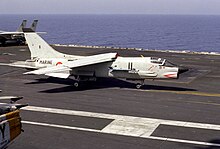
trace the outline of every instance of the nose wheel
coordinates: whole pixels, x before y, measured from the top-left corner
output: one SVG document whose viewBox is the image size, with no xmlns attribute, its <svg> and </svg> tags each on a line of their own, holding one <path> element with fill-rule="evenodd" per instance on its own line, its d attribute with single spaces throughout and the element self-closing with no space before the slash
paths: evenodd
<svg viewBox="0 0 220 149">
<path fill-rule="evenodd" d="M 74 85 L 74 87 L 78 88 L 79 86 L 79 82 L 76 82 L 72 85 Z"/>
</svg>

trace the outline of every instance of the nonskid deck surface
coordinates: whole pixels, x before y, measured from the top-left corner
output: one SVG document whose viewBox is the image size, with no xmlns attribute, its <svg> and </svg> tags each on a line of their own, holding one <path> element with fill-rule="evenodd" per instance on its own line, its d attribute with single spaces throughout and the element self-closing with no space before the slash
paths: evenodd
<svg viewBox="0 0 220 149">
<path fill-rule="evenodd" d="M 163 57 L 174 63 L 184 66 L 191 70 L 186 73 L 181 75 L 179 80 L 159 81 L 146 80 L 144 88 L 138 90 L 134 88 L 134 84 L 123 80 L 109 79 L 99 79 L 95 82 L 83 83 L 79 89 L 74 88 L 72 84 L 73 80 L 66 80 L 54 79 L 43 76 L 28 76 L 21 74 L 27 70 L 15 68 L 0 66 L 0 83 L 1 95 L 9 95 L 24 96 L 23 102 L 27 102 L 30 106 L 21 111 L 24 133 L 17 138 L 8 148 L 18 149 L 23 148 L 70 148 L 88 148 L 92 149 L 99 148 L 144 148 L 161 148 L 165 149 L 176 148 L 190 149 L 219 148 L 220 144 L 220 117 L 218 113 L 220 112 L 220 72 L 219 68 L 220 64 L 220 56 L 211 55 L 189 54 L 127 50 L 105 49 L 79 48 L 72 47 L 54 47 L 58 50 L 68 54 L 85 55 L 89 55 L 107 52 L 117 52 L 122 56 L 146 56 Z M 0 63 L 7 63 L 16 60 L 23 60 L 28 59 L 30 55 L 26 46 L 21 47 L 0 47 Z"/>
</svg>

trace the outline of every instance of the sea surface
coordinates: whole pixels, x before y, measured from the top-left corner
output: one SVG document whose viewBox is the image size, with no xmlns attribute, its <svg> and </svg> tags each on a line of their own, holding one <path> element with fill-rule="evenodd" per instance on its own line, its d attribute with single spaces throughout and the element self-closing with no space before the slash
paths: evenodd
<svg viewBox="0 0 220 149">
<path fill-rule="evenodd" d="M 18 27 L 23 19 L 28 19 L 28 27 L 35 18 L 39 20 L 37 31 L 47 32 L 47 34 L 42 34 L 43 38 L 51 44 L 71 44 L 80 45 L 103 46 L 130 48 L 157 49 L 158 50 L 180 50 L 210 52 L 220 52 L 220 16 L 204 15 L 0 15 L 0 30 L 11 31 L 15 31 Z"/>
</svg>

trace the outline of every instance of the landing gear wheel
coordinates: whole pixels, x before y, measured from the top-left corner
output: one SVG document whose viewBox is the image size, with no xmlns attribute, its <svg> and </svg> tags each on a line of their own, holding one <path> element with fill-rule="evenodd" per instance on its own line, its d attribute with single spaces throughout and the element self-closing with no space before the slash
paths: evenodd
<svg viewBox="0 0 220 149">
<path fill-rule="evenodd" d="M 138 88 L 139 90 L 142 86 L 142 84 L 138 83 L 136 85 L 137 90 Z"/>
<path fill-rule="evenodd" d="M 79 83 L 77 82 L 76 82 L 72 85 L 74 85 L 74 87 L 78 88 L 79 87 Z"/>
</svg>

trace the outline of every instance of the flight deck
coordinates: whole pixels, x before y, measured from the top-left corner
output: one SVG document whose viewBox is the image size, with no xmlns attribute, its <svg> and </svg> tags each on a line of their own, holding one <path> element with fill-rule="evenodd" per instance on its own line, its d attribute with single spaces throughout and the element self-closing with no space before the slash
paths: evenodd
<svg viewBox="0 0 220 149">
<path fill-rule="evenodd" d="M 101 148 L 110 149 L 114 148 L 127 149 L 172 149 L 209 149 L 220 148 L 220 68 L 220 56 L 218 55 L 148 51 L 119 49 L 103 48 L 90 48 L 63 46 L 54 46 L 55 49 L 64 53 L 84 56 L 104 53 L 109 52 L 117 52 L 120 56 L 145 57 L 161 57 L 181 66 L 188 68 L 190 71 L 181 74 L 179 79 L 167 80 L 146 80 L 145 85 L 140 89 L 136 89 L 134 82 L 109 78 L 101 78 L 94 82 L 83 82 L 78 89 L 73 86 L 74 81 L 70 79 L 56 79 L 41 75 L 23 75 L 27 70 L 19 68 L 14 68 L 6 66 L 0 66 L 0 85 L 1 95 L 5 95 L 24 96 L 23 102 L 30 105 L 22 109 L 21 114 L 24 131 L 7 149 L 22 149 L 27 148 L 40 149 L 44 148 L 49 149 L 70 149 L 74 148 L 81 149 L 94 149 Z M 30 56 L 30 52 L 26 46 L 16 46 L 12 47 L 0 47 L 0 63 L 8 63 L 20 60 L 27 60 Z"/>
</svg>

